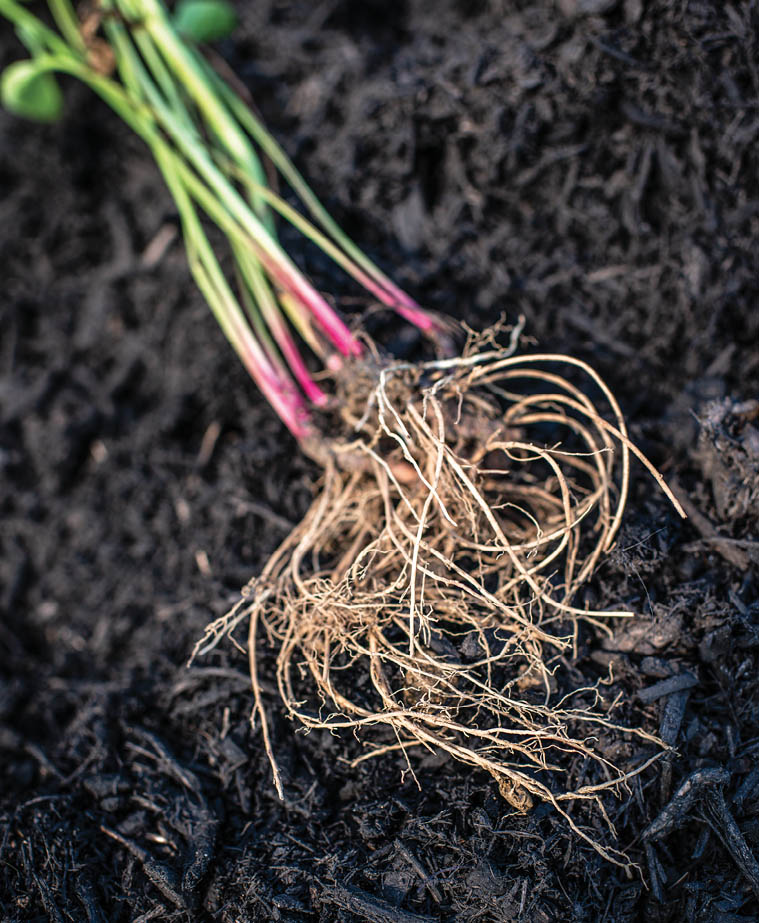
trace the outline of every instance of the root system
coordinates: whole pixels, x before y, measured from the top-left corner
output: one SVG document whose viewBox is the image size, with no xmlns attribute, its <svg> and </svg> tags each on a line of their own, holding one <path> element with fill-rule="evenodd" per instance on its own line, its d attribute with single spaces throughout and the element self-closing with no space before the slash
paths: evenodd
<svg viewBox="0 0 759 923">
<path fill-rule="evenodd" d="M 393 735 L 360 735 L 368 748 L 359 761 L 393 749 L 403 750 L 412 773 L 414 747 L 440 752 L 491 774 L 508 803 L 525 811 L 537 800 L 550 802 L 579 834 L 613 862 L 625 859 L 572 818 L 568 803 L 621 791 L 627 781 L 661 755 L 663 745 L 654 737 L 619 723 L 617 703 L 604 697 L 608 676 L 591 686 L 573 687 L 570 672 L 582 621 L 607 630 L 609 619 L 631 617 L 627 611 L 595 611 L 577 604 L 578 591 L 614 542 L 628 495 L 630 455 L 637 455 L 669 494 L 660 476 L 630 442 L 618 403 L 600 377 L 582 361 L 559 355 L 514 355 L 511 350 L 469 348 L 461 358 L 416 365 L 400 363 L 355 369 L 337 401 L 341 428 L 352 436 L 330 442 L 321 488 L 305 518 L 246 587 L 238 606 L 209 627 L 195 653 L 204 653 L 243 623 L 249 624 L 248 650 L 255 701 L 277 787 L 282 790 L 260 694 L 257 653 L 263 635 L 278 646 L 276 683 L 289 715 L 307 728 L 366 729 L 382 725 Z M 595 745 L 598 735 L 612 731 L 650 741 L 650 759 L 631 767 L 614 766 Z M 587 783 L 569 790 L 565 769 L 574 756 L 584 762 Z"/>
</svg>

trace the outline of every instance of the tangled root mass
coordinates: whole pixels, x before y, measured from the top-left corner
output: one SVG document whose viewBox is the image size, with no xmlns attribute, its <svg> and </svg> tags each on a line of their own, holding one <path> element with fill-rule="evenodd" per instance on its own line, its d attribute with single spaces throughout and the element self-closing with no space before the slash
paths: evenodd
<svg viewBox="0 0 759 923">
<path fill-rule="evenodd" d="M 576 689 L 567 673 L 581 620 L 603 626 L 628 612 L 593 611 L 575 606 L 577 592 L 614 541 L 627 498 L 630 456 L 635 453 L 617 402 L 598 374 L 580 360 L 554 355 L 513 356 L 510 350 L 492 350 L 420 365 L 398 363 L 354 372 L 338 402 L 342 428 L 353 436 L 330 444 L 321 489 L 303 521 L 276 551 L 232 611 L 209 627 L 196 652 L 205 652 L 245 621 L 249 626 L 248 650 L 256 704 L 277 786 L 281 786 L 260 696 L 255 652 L 263 634 L 278 646 L 276 682 L 289 715 L 307 728 L 354 729 L 384 726 L 392 735 L 361 735 L 368 749 L 359 759 L 400 748 L 413 768 L 413 748 L 426 747 L 491 773 L 505 799 L 522 811 L 538 800 L 550 802 L 579 834 L 610 860 L 625 861 L 572 819 L 567 804 L 617 790 L 663 752 L 657 740 L 644 732 L 620 726 L 603 694 L 604 682 Z M 652 757 L 645 763 L 626 770 L 612 765 L 595 746 L 599 733 L 611 730 L 650 741 Z M 587 785 L 567 791 L 566 768 L 573 756 L 585 761 Z M 354 682 L 359 670 L 371 682 Z M 659 474 L 643 460 L 668 494 Z"/>
</svg>

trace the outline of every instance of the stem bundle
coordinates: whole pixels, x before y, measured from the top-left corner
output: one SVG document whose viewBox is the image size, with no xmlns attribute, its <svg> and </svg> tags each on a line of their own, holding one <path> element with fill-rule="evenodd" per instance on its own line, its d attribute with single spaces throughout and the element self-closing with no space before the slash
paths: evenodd
<svg viewBox="0 0 759 923">
<path fill-rule="evenodd" d="M 68 0 L 49 0 L 49 6 L 61 34 L 57 34 L 15 0 L 0 0 L 0 13 L 12 22 L 33 56 L 27 67 L 28 86 L 56 72 L 74 76 L 91 86 L 148 145 L 172 195 L 180 217 L 190 269 L 222 329 L 268 401 L 299 441 L 312 437 L 314 431 L 307 405 L 323 405 L 327 399 L 302 355 L 302 343 L 328 368 L 335 368 L 343 358 L 359 356 L 362 348 L 340 317 L 291 260 L 277 239 L 275 212 L 312 240 L 373 296 L 427 333 L 434 333 L 438 323 L 386 277 L 336 225 L 259 120 L 194 47 L 180 36 L 161 0 L 100 0 L 87 22 L 81 23 Z M 228 241 L 235 267 L 237 293 L 229 283 L 203 224 L 203 216 L 219 227 Z M 261 159 L 267 157 L 311 214 L 312 222 L 268 188 Z M 12 105 L 20 99 L 17 82 L 5 80 L 5 103 Z"/>
</svg>

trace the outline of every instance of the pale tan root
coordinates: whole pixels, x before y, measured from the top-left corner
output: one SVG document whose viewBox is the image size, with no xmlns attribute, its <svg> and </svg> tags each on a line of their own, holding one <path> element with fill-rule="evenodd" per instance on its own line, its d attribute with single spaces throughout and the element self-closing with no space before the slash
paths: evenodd
<svg viewBox="0 0 759 923">
<path fill-rule="evenodd" d="M 365 379 L 358 407 L 346 391 L 342 419 L 356 431 L 353 439 L 332 444 L 320 491 L 304 520 L 272 555 L 260 576 L 249 583 L 240 604 L 209 627 L 196 652 L 205 652 L 244 621 L 249 623 L 248 651 L 257 714 L 279 792 L 281 785 L 261 698 L 256 657 L 259 629 L 278 647 L 277 685 L 289 715 L 307 728 L 391 728 L 396 743 L 379 742 L 361 759 L 393 749 L 429 748 L 491 773 L 509 803 L 524 811 L 537 799 L 552 803 L 578 834 L 609 860 L 626 865 L 625 857 L 577 824 L 569 812 L 570 803 L 616 792 L 663 753 L 661 742 L 642 731 L 619 725 L 602 697 L 602 685 L 572 690 L 561 672 L 562 655 L 574 653 L 580 619 L 602 626 L 612 617 L 629 617 L 625 611 L 590 611 L 576 606 L 576 593 L 614 542 L 627 498 L 631 452 L 640 457 L 676 505 L 660 476 L 630 443 L 618 404 L 601 379 L 583 362 L 559 355 L 513 356 L 504 350 L 418 366 L 394 364 Z M 609 763 L 596 743 L 603 731 L 629 735 L 652 745 L 648 762 L 626 772 Z M 586 761 L 592 783 L 568 791 L 564 775 L 573 755 Z M 567 368 L 586 380 L 582 387 L 569 381 Z M 362 674 L 371 684 L 355 683 Z"/>
</svg>

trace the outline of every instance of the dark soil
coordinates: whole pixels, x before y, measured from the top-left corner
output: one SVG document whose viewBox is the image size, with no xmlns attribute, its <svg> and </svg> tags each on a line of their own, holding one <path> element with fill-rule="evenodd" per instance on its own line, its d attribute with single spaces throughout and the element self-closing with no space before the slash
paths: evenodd
<svg viewBox="0 0 759 923">
<path fill-rule="evenodd" d="M 634 783 L 628 800 L 608 803 L 622 846 L 642 870 L 630 880 L 576 839 L 545 807 L 519 816 L 500 799 L 492 780 L 445 759 L 415 758 L 419 789 L 395 754 L 349 768 L 356 741 L 299 733 L 281 716 L 273 686 L 265 689 L 288 800 L 277 800 L 258 733 L 249 726 L 250 697 L 245 660 L 230 645 L 188 671 L 184 663 L 207 621 L 222 612 L 307 506 L 319 471 L 303 458 L 239 366 L 188 276 L 171 203 L 145 150 L 81 86 L 66 85 L 67 117 L 51 128 L 0 117 L 0 517 L 0 918 L 4 921 L 425 921 L 751 921 L 759 918 L 759 297 L 759 16 L 755 2 L 712 3 L 701 0 L 446 0 L 248 2 L 237 38 L 220 49 L 251 90 L 261 111 L 340 222 L 421 301 L 477 326 L 522 313 L 536 342 L 590 360 L 620 397 L 635 437 L 684 497 L 691 518 L 682 524 L 639 467 L 622 536 L 587 593 L 594 606 L 626 605 L 642 613 L 609 638 L 585 634 L 577 677 L 595 677 L 612 661 L 616 685 L 644 726 L 678 748 Z M 296 250 L 323 289 L 356 295 L 320 258 Z M 19 55 L 15 37 L 4 27 L 0 53 L 5 62 Z"/>
</svg>

